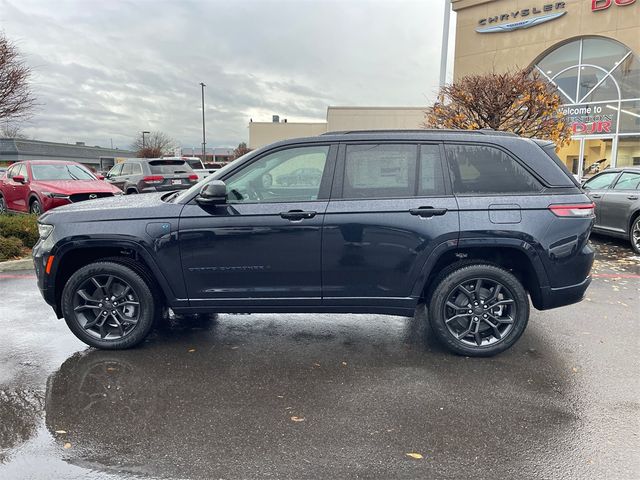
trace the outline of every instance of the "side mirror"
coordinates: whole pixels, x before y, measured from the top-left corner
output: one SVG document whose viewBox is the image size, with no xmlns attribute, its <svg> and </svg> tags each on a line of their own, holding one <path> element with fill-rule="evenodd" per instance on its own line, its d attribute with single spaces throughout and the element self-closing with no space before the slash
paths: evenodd
<svg viewBox="0 0 640 480">
<path fill-rule="evenodd" d="M 96 178 L 99 180 L 104 180 L 105 178 L 105 176 L 101 174 L 96 174 Z"/>
<path fill-rule="evenodd" d="M 23 184 L 25 183 L 25 177 L 22 175 L 16 175 L 12 178 L 15 182 Z"/>
<path fill-rule="evenodd" d="M 220 180 L 213 180 L 203 186 L 199 194 L 196 198 L 196 202 L 202 205 L 216 205 L 225 204 L 227 199 L 227 193 L 226 184 Z"/>
</svg>

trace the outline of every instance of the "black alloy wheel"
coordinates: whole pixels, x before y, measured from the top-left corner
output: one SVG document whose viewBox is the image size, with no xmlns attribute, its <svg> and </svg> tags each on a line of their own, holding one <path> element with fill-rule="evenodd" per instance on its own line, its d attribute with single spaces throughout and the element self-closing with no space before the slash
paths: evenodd
<svg viewBox="0 0 640 480">
<path fill-rule="evenodd" d="M 444 270 L 435 282 L 435 288 L 429 300 L 429 319 L 432 329 L 442 344 L 456 353 L 468 356 L 491 356 L 506 350 L 515 343 L 525 330 L 529 315 L 529 301 L 527 293 L 520 282 L 512 273 L 496 265 L 467 263 L 463 265 L 455 265 Z"/>
<path fill-rule="evenodd" d="M 63 314 L 68 326 L 79 339 L 94 347 L 108 349 L 122 349 L 131 347 L 143 341 L 153 326 L 155 312 L 154 297 L 150 287 L 141 276 L 132 269 L 122 264 L 111 262 L 97 262 L 88 265 L 75 272 L 66 283 L 63 293 L 62 302 Z"/>
<path fill-rule="evenodd" d="M 30 209 L 30 213 L 33 214 L 38 215 L 38 216 L 42 214 L 42 208 L 40 203 L 39 200 L 34 200 L 31 202 Z"/>
</svg>

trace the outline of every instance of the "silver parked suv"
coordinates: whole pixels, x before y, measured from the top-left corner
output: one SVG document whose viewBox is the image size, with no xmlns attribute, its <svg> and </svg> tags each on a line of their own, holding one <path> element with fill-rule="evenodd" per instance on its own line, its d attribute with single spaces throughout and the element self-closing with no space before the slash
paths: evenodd
<svg viewBox="0 0 640 480">
<path fill-rule="evenodd" d="M 115 165 L 106 175 L 106 181 L 118 187 L 126 194 L 131 194 L 161 191 L 172 191 L 189 188 L 198 181 L 198 176 L 184 159 L 166 159 L 158 158 L 154 159 L 136 158 L 126 159 L 123 163 Z"/>
</svg>

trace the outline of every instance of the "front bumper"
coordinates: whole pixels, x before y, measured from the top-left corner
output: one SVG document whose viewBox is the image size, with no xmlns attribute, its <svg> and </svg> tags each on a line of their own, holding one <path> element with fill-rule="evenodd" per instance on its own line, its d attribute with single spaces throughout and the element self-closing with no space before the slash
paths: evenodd
<svg viewBox="0 0 640 480">
<path fill-rule="evenodd" d="M 40 239 L 34 247 L 32 251 L 32 256 L 34 264 L 35 272 L 37 279 L 37 285 L 43 298 L 49 305 L 53 307 L 60 319 L 60 315 L 56 300 L 55 287 L 53 269 L 50 274 L 46 274 L 46 268 L 51 252 L 44 246 L 42 241 Z M 53 268 L 57 267 L 54 263 Z"/>
</svg>

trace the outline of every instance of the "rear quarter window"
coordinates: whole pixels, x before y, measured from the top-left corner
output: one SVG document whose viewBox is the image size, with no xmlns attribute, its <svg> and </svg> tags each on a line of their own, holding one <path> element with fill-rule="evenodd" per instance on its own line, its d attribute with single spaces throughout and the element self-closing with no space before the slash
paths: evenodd
<svg viewBox="0 0 640 480">
<path fill-rule="evenodd" d="M 483 195 L 512 194 L 528 194 L 540 192 L 543 187 L 533 175 L 512 157 L 496 147 L 485 145 L 451 144 L 445 146 L 448 166 L 455 194 Z"/>
</svg>

